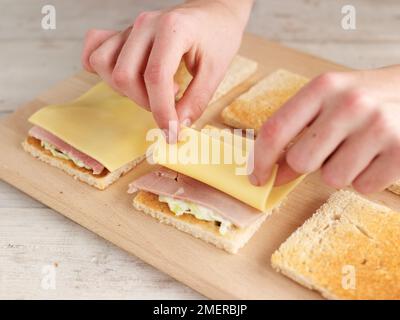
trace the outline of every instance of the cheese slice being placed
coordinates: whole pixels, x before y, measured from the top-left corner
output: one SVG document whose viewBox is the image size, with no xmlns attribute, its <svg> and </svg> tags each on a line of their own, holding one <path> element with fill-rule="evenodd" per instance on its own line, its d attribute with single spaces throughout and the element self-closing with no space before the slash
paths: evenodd
<svg viewBox="0 0 400 320">
<path fill-rule="evenodd" d="M 270 208 L 278 206 L 282 201 L 296 186 L 302 182 L 306 175 L 303 175 L 281 186 L 274 186 L 271 191 L 268 197 L 267 203 L 267 207 Z M 218 136 L 218 132 L 224 131 L 223 135 L 225 138 L 228 131 L 233 137 L 231 129 L 221 129 L 211 125 L 207 124 L 202 128 L 209 131 L 202 131 L 214 137 Z M 250 143 L 246 137 L 242 137 L 243 141 L 242 143 L 237 144 L 238 148 L 248 146 L 248 143 Z M 245 134 L 245 129 L 235 129 L 239 131 L 239 135 L 241 132 Z M 233 139 L 233 143 L 237 143 L 238 141 L 237 139 Z M 254 139 L 254 133 L 251 138 Z"/>
<path fill-rule="evenodd" d="M 205 183 L 232 196 L 237 199 L 263 212 L 267 211 L 277 206 L 294 188 L 304 177 L 300 177 L 293 181 L 283 186 L 277 187 L 273 187 L 278 167 L 276 166 L 269 180 L 265 185 L 258 187 L 251 184 L 246 173 L 247 161 L 243 162 L 244 159 L 248 159 L 249 152 L 253 147 L 253 141 L 239 137 L 236 139 L 242 139 L 245 143 L 241 145 L 235 139 L 233 143 L 227 143 L 223 140 L 216 138 L 215 135 L 208 135 L 190 128 L 185 128 L 181 130 L 181 138 L 178 144 L 168 145 L 163 138 L 158 139 L 154 147 L 153 159 L 156 163 Z"/>
<path fill-rule="evenodd" d="M 63 104 L 46 106 L 38 111 L 29 118 L 30 122 L 50 132 L 75 148 L 98 161 L 111 172 L 140 157 L 145 154 L 147 149 L 146 136 L 148 130 L 157 127 L 151 113 L 138 106 L 129 98 L 121 96 L 105 83 L 101 82 L 74 101 Z"/>
</svg>

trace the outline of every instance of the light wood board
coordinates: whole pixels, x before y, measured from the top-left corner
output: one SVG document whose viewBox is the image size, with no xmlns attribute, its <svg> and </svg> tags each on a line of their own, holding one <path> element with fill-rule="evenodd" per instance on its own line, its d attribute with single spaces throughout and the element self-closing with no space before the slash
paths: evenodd
<svg viewBox="0 0 400 320">
<path fill-rule="evenodd" d="M 150 217 L 134 210 L 131 205 L 132 196 L 126 193 L 128 182 L 148 168 L 145 164 L 127 175 L 105 191 L 99 191 L 84 184 L 76 181 L 59 170 L 34 159 L 23 151 L 20 145 L 30 126 L 26 120 L 31 114 L 44 105 L 66 101 L 77 97 L 98 81 L 98 77 L 85 73 L 81 73 L 64 81 L 25 105 L 0 122 L 0 178 L 11 184 L 81 225 L 154 266 L 210 298 L 223 299 L 306 299 L 321 298 L 317 293 L 304 288 L 272 270 L 270 263 L 270 257 L 273 251 L 324 202 L 333 190 L 323 185 L 317 174 L 310 176 L 290 195 L 281 209 L 270 217 L 246 246 L 236 256 L 227 253 L 168 226 L 162 225 Z M 206 123 L 220 125 L 219 113 L 224 106 L 264 75 L 281 67 L 311 77 L 328 70 L 344 70 L 344 68 L 329 62 L 285 48 L 251 35 L 246 35 L 244 39 L 241 54 L 256 60 L 260 63 L 259 70 L 255 76 L 210 107 L 197 124 L 199 128 Z M 399 198 L 387 192 L 370 196 L 396 209 L 400 208 Z"/>
</svg>

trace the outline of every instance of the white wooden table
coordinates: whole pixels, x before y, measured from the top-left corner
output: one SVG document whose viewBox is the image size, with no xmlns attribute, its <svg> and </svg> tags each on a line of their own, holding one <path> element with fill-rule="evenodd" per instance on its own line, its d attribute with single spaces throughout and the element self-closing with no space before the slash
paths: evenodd
<svg viewBox="0 0 400 320">
<path fill-rule="evenodd" d="M 76 298 L 133 299 L 137 298 L 160 299 L 194 299 L 203 297 L 194 291 L 100 238 L 8 185 L 0 181 L 0 299 Z M 0 0 L 0 116 L 4 116 L 48 87 L 80 69 L 80 51 L 85 30 L 92 27 L 119 29 L 132 22 L 139 12 L 158 8 L 180 1 L 96 0 L 74 1 Z M 259 0 L 254 8 L 248 30 L 292 47 L 356 68 L 371 68 L 400 62 L 400 2 L 396 0 L 382 0 L 377 4 L 376 0 L 351 0 L 357 11 L 357 30 L 343 31 L 340 22 L 342 17 L 341 7 L 349 1 L 297 0 Z M 41 7 L 46 4 L 53 4 L 57 11 L 57 29 L 52 31 L 41 30 Z M 42 270 L 50 265 L 56 276 L 56 288 L 46 290 L 42 283 L 43 277 Z"/>
</svg>

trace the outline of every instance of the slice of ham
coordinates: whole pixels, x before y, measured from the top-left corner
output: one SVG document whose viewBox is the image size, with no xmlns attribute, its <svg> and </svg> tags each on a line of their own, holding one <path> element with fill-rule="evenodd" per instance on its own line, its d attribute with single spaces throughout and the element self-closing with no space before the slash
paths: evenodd
<svg viewBox="0 0 400 320">
<path fill-rule="evenodd" d="M 38 126 L 34 126 L 29 130 L 28 134 L 33 137 L 39 140 L 44 141 L 52 145 L 57 149 L 64 153 L 68 154 L 84 163 L 87 167 L 91 168 L 94 174 L 100 174 L 104 170 L 104 166 L 96 160 L 85 154 L 76 149 L 62 140 L 46 130 Z"/>
<path fill-rule="evenodd" d="M 194 202 L 210 209 L 240 228 L 244 228 L 250 225 L 261 217 L 264 213 L 208 185 L 182 174 L 166 169 L 153 171 L 138 178 L 129 185 L 128 193 L 133 193 L 139 190 L 150 192 L 159 195 L 169 196 L 177 199 Z"/>
</svg>

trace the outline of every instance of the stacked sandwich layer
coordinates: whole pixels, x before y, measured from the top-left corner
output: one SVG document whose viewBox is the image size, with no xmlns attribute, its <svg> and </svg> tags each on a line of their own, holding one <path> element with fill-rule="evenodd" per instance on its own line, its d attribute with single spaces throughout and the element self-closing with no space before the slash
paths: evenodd
<svg viewBox="0 0 400 320">
<path fill-rule="evenodd" d="M 136 193 L 133 202 L 134 207 L 150 215 L 164 223 L 175 226 L 179 229 L 205 241 L 211 243 L 232 253 L 236 253 L 251 237 L 271 211 L 263 212 L 254 208 L 223 192 L 197 180 L 172 170 L 163 169 L 153 171 L 139 178 L 130 184 L 130 193 Z"/>
<path fill-rule="evenodd" d="M 234 138 L 231 133 L 225 134 L 216 128 L 210 129 L 209 134 L 202 133 L 189 128 L 184 128 L 180 134 L 187 139 L 174 145 L 166 144 L 164 138 L 154 150 L 154 161 L 171 170 L 155 171 L 139 178 L 130 185 L 130 193 L 138 192 L 134 200 L 135 207 L 157 218 L 164 223 L 171 224 L 182 230 L 224 249 L 229 252 L 236 253 L 259 227 L 261 223 L 282 200 L 302 181 L 301 177 L 283 186 L 274 187 L 275 173 L 263 187 L 254 187 L 249 181 L 246 175 L 237 175 L 235 162 L 226 162 L 222 155 L 244 153 L 244 158 L 248 160 L 248 151 L 253 148 L 253 143 L 245 144 L 234 142 L 238 139 L 245 140 L 239 137 Z M 202 163 L 201 159 L 204 155 L 206 150 L 198 150 L 200 146 L 207 145 L 209 154 L 213 155 L 212 146 L 218 145 L 220 141 L 217 152 L 221 157 L 217 163 L 208 162 Z M 187 155 L 189 149 L 198 157 L 191 163 L 171 162 L 183 154 Z M 229 144 L 217 136 L 219 131 L 220 137 L 225 136 L 233 144 Z M 168 157 L 174 153 L 178 156 Z M 198 230 L 203 228 L 203 233 Z"/>
</svg>

